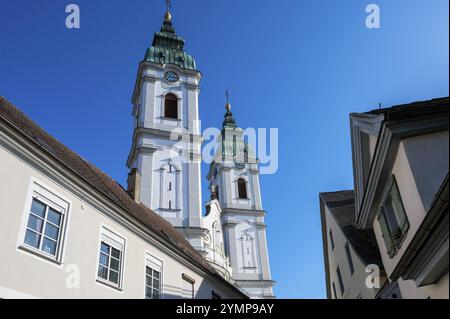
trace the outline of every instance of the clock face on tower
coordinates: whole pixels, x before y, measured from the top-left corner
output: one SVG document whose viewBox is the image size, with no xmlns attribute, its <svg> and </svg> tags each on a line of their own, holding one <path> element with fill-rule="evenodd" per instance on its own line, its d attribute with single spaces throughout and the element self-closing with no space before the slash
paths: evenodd
<svg viewBox="0 0 450 319">
<path fill-rule="evenodd" d="M 171 83 L 174 83 L 179 81 L 179 76 L 176 72 L 172 71 L 167 71 L 166 73 L 165 71 L 164 78 L 165 80 Z"/>
</svg>

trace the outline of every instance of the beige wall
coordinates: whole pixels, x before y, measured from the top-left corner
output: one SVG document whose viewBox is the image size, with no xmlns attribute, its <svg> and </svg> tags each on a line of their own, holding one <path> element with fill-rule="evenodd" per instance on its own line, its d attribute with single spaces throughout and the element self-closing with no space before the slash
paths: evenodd
<svg viewBox="0 0 450 319">
<path fill-rule="evenodd" d="M 358 298 L 367 299 L 373 299 L 380 289 L 371 288 L 367 288 L 365 284 L 368 273 L 366 273 L 366 267 L 349 242 L 354 268 L 354 274 L 351 275 L 346 253 L 345 248 L 347 241 L 347 239 L 326 205 L 325 206 L 325 211 L 327 230 L 329 268 L 330 284 L 331 297 L 334 298 L 332 283 L 334 282 L 336 289 L 338 299 L 354 299 Z M 338 264 L 344 281 L 345 293 L 341 296 L 338 279 L 336 271 Z M 329 233 L 330 227 L 332 231 L 334 242 L 334 250 L 333 250 L 330 242 Z M 382 286 L 385 280 L 385 277 L 380 277 L 380 286 Z"/>
<path fill-rule="evenodd" d="M 443 277 L 435 284 L 430 285 L 418 288 L 415 283 L 411 280 L 405 281 L 401 279 L 397 281 L 402 295 L 402 298 L 407 299 L 425 299 L 429 298 L 434 299 L 448 299 L 449 281 L 449 275 L 448 273 Z"/>
<path fill-rule="evenodd" d="M 241 297 L 221 282 L 207 275 L 200 269 L 170 254 L 160 243 L 156 244 L 149 236 L 140 235 L 129 225 L 112 213 L 112 208 L 102 207 L 102 203 L 83 192 L 75 193 L 67 190 L 48 176 L 54 175 L 49 172 L 45 174 L 40 173 L 33 164 L 28 164 L 18 158 L 11 150 L 7 151 L 0 131 L 0 230 L 1 238 L 0 247 L 2 254 L 0 265 L 0 298 L 7 297 L 70 298 L 144 298 L 145 259 L 146 252 L 163 261 L 163 296 L 167 298 L 181 297 L 182 277 L 183 272 L 195 280 L 196 298 L 211 298 L 212 289 L 224 298 Z M 63 263 L 60 265 L 18 248 L 23 239 L 21 235 L 21 226 L 24 216 L 24 211 L 28 210 L 30 181 L 34 178 L 71 203 L 68 215 L 68 224 L 67 237 L 64 243 Z M 119 291 L 96 281 L 100 232 L 103 224 L 126 239 L 124 262 L 123 289 Z M 80 287 L 71 289 L 65 287 L 71 265 L 75 265 L 80 271 Z M 39 162 L 38 166 L 47 164 Z"/>
<path fill-rule="evenodd" d="M 410 225 L 408 232 L 397 254 L 391 258 L 388 256 L 387 252 L 378 221 L 375 218 L 373 226 L 386 272 L 388 276 L 390 276 L 406 250 L 425 217 L 427 212 L 424 207 L 415 181 L 414 176 L 405 151 L 404 142 L 400 142 L 398 153 L 392 171 L 396 178 L 401 196 Z M 430 296 L 437 298 L 439 297 L 448 298 L 448 274 L 446 278 L 442 278 L 440 284 L 417 288 L 413 281 L 399 281 L 399 285 L 403 298 L 424 298 Z M 437 133 L 435 134 L 429 134 L 428 138 L 432 139 L 443 133 Z M 447 288 L 443 289 L 441 282 L 447 283 Z M 448 148 L 439 151 L 445 152 L 448 152 Z M 439 157 L 439 152 L 434 155 Z M 376 203 L 378 206 L 380 203 Z"/>
</svg>

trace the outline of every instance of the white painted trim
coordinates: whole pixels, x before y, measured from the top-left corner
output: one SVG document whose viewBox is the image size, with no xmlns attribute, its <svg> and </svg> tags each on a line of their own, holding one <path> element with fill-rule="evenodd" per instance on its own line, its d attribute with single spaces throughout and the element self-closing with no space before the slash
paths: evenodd
<svg viewBox="0 0 450 319">
<path fill-rule="evenodd" d="M 146 268 L 147 266 L 154 269 L 155 270 L 160 272 L 160 299 L 164 299 L 164 261 L 160 258 L 157 257 L 148 251 L 145 252 L 144 265 L 144 277 L 143 284 L 144 282 L 143 289 L 144 287 L 143 295 L 145 300 L 146 296 Z M 153 265 L 148 265 L 149 261 L 151 263 L 157 264 L 155 263 L 160 263 L 160 270 L 155 269 L 151 266 Z"/>
<path fill-rule="evenodd" d="M 96 282 L 103 285 L 103 286 L 107 286 L 115 289 L 122 293 L 123 293 L 124 289 L 124 281 L 126 253 L 126 246 L 127 238 L 123 235 L 115 231 L 104 223 L 100 223 L 100 228 L 98 240 L 97 255 L 95 267 L 95 274 Z M 115 241 L 123 245 L 121 252 L 120 268 L 119 277 L 119 284 L 117 285 L 104 279 L 99 277 L 98 274 L 100 255 L 101 244 L 104 236 L 109 237 Z"/>
<path fill-rule="evenodd" d="M 38 257 L 42 260 L 45 260 L 62 267 L 64 263 L 65 252 L 65 248 L 67 240 L 70 221 L 72 202 L 51 187 L 32 176 L 30 179 L 27 194 L 21 219 L 19 234 L 17 242 L 16 251 L 34 255 Z M 50 207 L 54 208 L 62 214 L 62 221 L 61 221 L 59 238 L 57 248 L 56 256 L 53 256 L 33 247 L 29 246 L 25 243 L 25 236 L 32 202 L 34 198 L 37 198 Z"/>
</svg>

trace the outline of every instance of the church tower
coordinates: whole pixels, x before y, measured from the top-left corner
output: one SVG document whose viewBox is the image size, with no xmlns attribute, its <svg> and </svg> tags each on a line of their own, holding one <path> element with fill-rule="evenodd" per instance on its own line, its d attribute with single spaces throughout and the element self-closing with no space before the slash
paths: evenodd
<svg viewBox="0 0 450 319">
<path fill-rule="evenodd" d="M 197 250 L 203 251 L 203 243 L 201 183 L 201 142 L 198 99 L 201 74 L 197 69 L 193 57 L 184 51 L 185 41 L 175 33 L 169 4 L 160 31 L 155 33 L 151 47 L 146 51 L 145 58 L 139 65 L 134 92 L 132 97 L 134 125 L 134 131 L 132 145 L 127 162 L 130 172 L 128 183 L 128 189 L 135 199 L 149 207 L 176 227 Z"/>
<path fill-rule="evenodd" d="M 271 279 L 266 238 L 266 226 L 264 218 L 267 213 L 263 210 L 260 189 L 258 163 L 253 148 L 244 141 L 243 130 L 237 126 L 229 103 L 226 103 L 226 112 L 221 135 L 219 139 L 219 149 L 210 168 L 208 178 L 213 196 L 220 203 L 221 213 L 221 220 L 224 237 L 225 251 L 231 263 L 232 273 L 231 278 L 253 298 L 273 298 L 272 287 L 275 283 Z"/>
</svg>

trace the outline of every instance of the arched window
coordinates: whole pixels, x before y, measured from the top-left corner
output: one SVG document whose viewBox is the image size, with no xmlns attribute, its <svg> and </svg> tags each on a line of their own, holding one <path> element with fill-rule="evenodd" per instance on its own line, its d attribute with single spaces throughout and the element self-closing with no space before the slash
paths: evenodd
<svg viewBox="0 0 450 319">
<path fill-rule="evenodd" d="M 243 178 L 239 178 L 237 182 L 238 186 L 238 197 L 242 199 L 247 199 L 247 189 L 246 182 Z"/>
<path fill-rule="evenodd" d="M 174 119 L 178 119 L 178 99 L 176 95 L 170 93 L 165 96 L 164 105 L 164 117 Z"/>
</svg>

